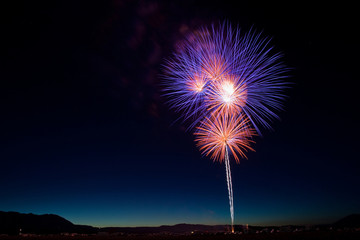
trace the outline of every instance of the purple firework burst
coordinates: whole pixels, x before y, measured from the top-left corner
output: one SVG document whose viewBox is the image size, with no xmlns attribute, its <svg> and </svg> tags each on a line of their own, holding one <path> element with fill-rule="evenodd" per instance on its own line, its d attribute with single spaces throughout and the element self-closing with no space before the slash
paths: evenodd
<svg viewBox="0 0 360 240">
<path fill-rule="evenodd" d="M 204 117 L 223 107 L 230 111 L 247 115 L 251 124 L 260 135 L 260 127 L 270 128 L 270 123 L 273 119 L 278 118 L 276 112 L 282 108 L 282 103 L 284 98 L 283 91 L 287 84 L 283 80 L 288 69 L 281 63 L 281 53 L 273 53 L 273 47 L 269 45 L 270 39 L 252 30 L 244 34 L 238 29 L 233 29 L 230 24 L 221 24 L 217 27 L 203 28 L 188 35 L 178 48 L 171 59 L 167 60 L 164 66 L 165 77 L 164 86 L 165 95 L 169 98 L 169 104 L 172 108 L 181 113 L 184 121 L 190 120 L 190 129 L 199 123 Z"/>
</svg>

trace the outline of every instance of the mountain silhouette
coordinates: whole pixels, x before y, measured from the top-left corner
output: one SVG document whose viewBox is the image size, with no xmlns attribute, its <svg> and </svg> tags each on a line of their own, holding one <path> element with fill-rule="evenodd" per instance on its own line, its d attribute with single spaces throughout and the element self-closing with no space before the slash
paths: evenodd
<svg viewBox="0 0 360 240">
<path fill-rule="evenodd" d="M 339 220 L 333 224 L 334 226 L 339 227 L 360 228 L 360 214 L 353 214 L 348 216 L 347 216 Z"/>
<path fill-rule="evenodd" d="M 170 225 L 164 225 L 157 227 L 109 227 L 101 228 L 100 231 L 105 232 L 114 233 L 118 232 L 129 233 L 145 234 L 154 233 L 166 233 L 164 232 L 181 234 L 193 232 L 213 232 L 211 233 L 220 232 L 224 232 L 229 230 L 229 225 L 212 225 L 194 224 L 190 224 L 180 223 L 182 224 Z"/>
<path fill-rule="evenodd" d="M 81 225 L 76 225 L 65 219 L 57 215 L 51 214 L 38 215 L 30 213 L 31 214 L 26 214 L 15 212 L 6 212 L 0 211 L 0 234 L 7 234 L 16 235 L 20 233 L 50 234 L 54 234 L 66 232 L 79 233 L 96 233 L 97 229 L 93 227 L 89 226 Z"/>
<path fill-rule="evenodd" d="M 172 233 L 181 234 L 193 232 L 207 232 L 212 233 L 229 231 L 229 225 L 213 225 L 191 224 L 185 224 L 185 223 L 173 225 L 165 225 L 157 227 L 112 227 L 96 228 L 91 226 L 74 224 L 64 218 L 57 215 L 51 214 L 38 215 L 30 213 L 26 214 L 15 212 L 8 212 L 0 211 L 0 234 L 17 235 L 21 233 L 48 234 L 71 233 L 79 233 L 90 234 L 102 232 L 107 233 L 143 234 L 158 233 Z M 333 227 L 340 228 L 360 228 L 360 214 L 353 214 L 348 216 L 347 216 L 332 224 Z M 235 227 L 239 230 L 242 229 L 242 226 L 238 225 Z M 253 228 L 264 228 L 262 227 L 250 226 Z"/>
</svg>

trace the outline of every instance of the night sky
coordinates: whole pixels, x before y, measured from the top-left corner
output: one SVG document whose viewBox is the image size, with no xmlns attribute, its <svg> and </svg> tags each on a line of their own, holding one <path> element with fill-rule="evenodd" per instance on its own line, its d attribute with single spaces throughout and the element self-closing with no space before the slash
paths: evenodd
<svg viewBox="0 0 360 240">
<path fill-rule="evenodd" d="M 280 113 L 281 121 L 274 122 L 272 131 L 264 131 L 264 137 L 256 137 L 255 152 L 248 153 L 248 160 L 231 164 L 234 194 L 235 224 L 297 224 L 330 223 L 352 213 L 360 213 L 359 109 L 358 76 L 358 28 L 356 7 L 340 2 L 333 5 L 288 1 L 287 5 L 242 2 L 208 1 L 194 3 L 190 1 L 115 1 L 70 1 L 18 2 L 2 7 L 1 33 L 0 110 L 0 210 L 40 214 L 50 213 L 57 214 L 75 223 L 97 226 L 153 226 L 179 223 L 230 224 L 230 216 L 224 165 L 201 155 L 194 143 L 193 133 L 186 131 L 187 125 L 177 121 L 179 115 L 168 109 L 165 98 L 161 96 L 161 65 L 171 54 L 176 44 L 190 31 L 204 25 L 226 21 L 246 31 L 253 27 L 272 37 L 275 50 L 283 53 L 285 62 L 291 69 L 288 80 L 292 82 L 291 88 L 286 90 L 287 98 L 284 111 Z"/>
</svg>

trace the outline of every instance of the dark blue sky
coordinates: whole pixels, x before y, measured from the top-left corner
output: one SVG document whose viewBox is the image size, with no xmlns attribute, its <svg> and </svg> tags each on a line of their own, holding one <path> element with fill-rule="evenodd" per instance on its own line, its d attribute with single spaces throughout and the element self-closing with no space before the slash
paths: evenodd
<svg viewBox="0 0 360 240">
<path fill-rule="evenodd" d="M 187 127 L 176 121 L 178 115 L 169 110 L 160 94 L 161 63 L 171 52 L 174 46 L 187 30 L 220 21 L 226 20 L 247 30 L 252 26 L 272 37 L 277 50 L 284 53 L 284 59 L 291 68 L 293 87 L 286 92 L 289 97 L 284 112 L 280 113 L 281 121 L 274 123 L 274 131 L 267 131 L 262 138 L 256 138 L 255 152 L 248 155 L 249 160 L 242 160 L 239 165 L 232 163 L 235 216 L 236 224 L 257 224 L 329 223 L 349 214 L 360 212 L 360 166 L 358 154 L 359 136 L 358 95 L 356 85 L 358 59 L 353 55 L 358 50 L 354 6 L 311 5 L 301 2 L 284 5 L 219 2 L 197 2 L 121 1 L 64 3 L 52 2 L 17 4 L 4 9 L 2 25 L 2 35 L 6 43 L 2 45 L 0 140 L 0 210 L 39 214 L 52 213 L 60 215 L 75 223 L 97 226 L 136 226 L 184 223 L 229 224 L 230 218 L 224 164 L 215 163 L 200 154 L 194 144 L 192 134 L 185 131 Z"/>
</svg>

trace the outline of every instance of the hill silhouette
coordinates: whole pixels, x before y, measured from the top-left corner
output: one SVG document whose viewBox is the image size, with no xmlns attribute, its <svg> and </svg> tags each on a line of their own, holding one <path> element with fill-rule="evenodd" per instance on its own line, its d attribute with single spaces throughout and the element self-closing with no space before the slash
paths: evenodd
<svg viewBox="0 0 360 240">
<path fill-rule="evenodd" d="M 339 220 L 333 224 L 334 226 L 339 227 L 360 228 L 360 214 L 353 214 L 348 216 L 347 216 Z"/>
<path fill-rule="evenodd" d="M 18 235 L 20 233 L 48 234 L 71 233 L 82 233 L 89 234 L 102 232 L 109 233 L 143 234 L 162 233 L 170 233 L 181 234 L 193 232 L 212 233 L 229 231 L 229 225 L 214 225 L 188 224 L 164 225 L 157 227 L 111 227 L 97 228 L 85 225 L 76 225 L 62 217 L 52 214 L 37 215 L 32 213 L 26 214 L 15 212 L 6 212 L 0 211 L 0 234 Z M 332 226 L 336 228 L 360 228 L 360 214 L 353 214 L 339 220 L 335 223 L 326 225 L 327 226 Z M 251 229 L 260 230 L 264 227 L 255 226 L 251 226 Z M 239 230 L 243 228 L 241 225 L 234 226 Z"/>
<path fill-rule="evenodd" d="M 210 232 L 208 233 L 222 232 L 229 231 L 229 226 L 227 225 L 212 225 L 194 224 L 190 224 L 180 223 L 182 224 L 170 225 L 164 225 L 157 227 L 109 227 L 101 228 L 100 231 L 105 232 L 114 233 L 118 232 L 129 233 L 143 234 L 156 233 L 172 233 L 181 234 L 193 232 Z"/>
<path fill-rule="evenodd" d="M 93 233 L 97 232 L 97 229 L 93 227 L 84 225 L 76 225 L 65 219 L 57 215 L 51 214 L 38 215 L 30 213 L 31 214 L 26 214 L 15 212 L 6 212 L 0 211 L 0 234 L 10 234 L 12 235 L 22 233 L 49 234 L 54 234 L 66 232 L 79 233 Z"/>
</svg>

